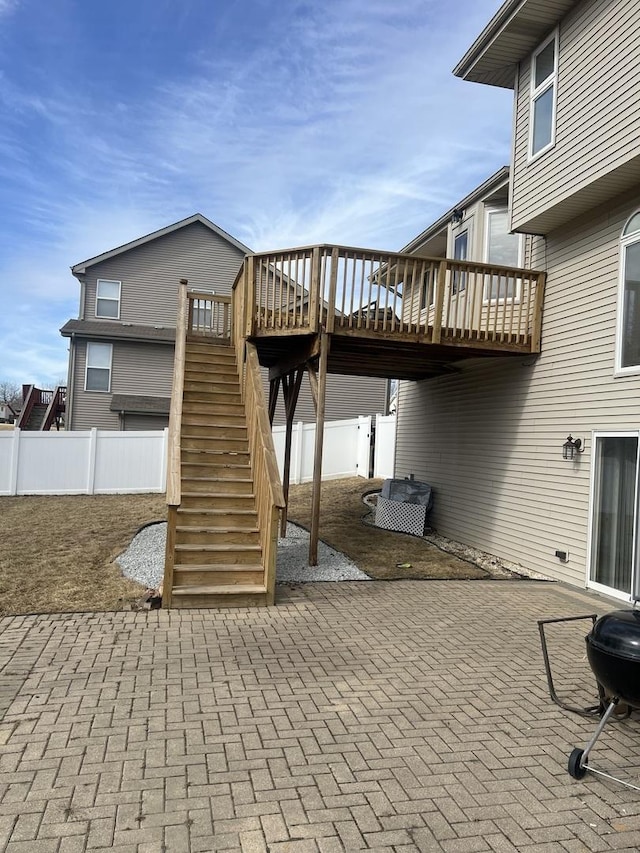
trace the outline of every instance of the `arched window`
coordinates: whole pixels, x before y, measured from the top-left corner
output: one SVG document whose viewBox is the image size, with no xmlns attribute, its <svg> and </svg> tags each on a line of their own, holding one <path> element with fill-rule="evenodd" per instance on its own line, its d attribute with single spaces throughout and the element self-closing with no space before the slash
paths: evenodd
<svg viewBox="0 0 640 853">
<path fill-rule="evenodd" d="M 619 306 L 617 358 L 617 372 L 630 372 L 637 373 L 640 369 L 640 210 L 631 216 L 623 229 L 621 241 L 621 277 L 619 297 Z"/>
</svg>

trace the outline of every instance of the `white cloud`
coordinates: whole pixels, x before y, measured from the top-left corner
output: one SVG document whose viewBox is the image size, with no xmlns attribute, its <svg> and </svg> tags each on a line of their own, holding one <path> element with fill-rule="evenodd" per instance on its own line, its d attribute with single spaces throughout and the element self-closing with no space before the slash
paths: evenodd
<svg viewBox="0 0 640 853">
<path fill-rule="evenodd" d="M 10 14 L 16 10 L 19 4 L 19 0 L 0 0 L 0 18 Z"/>
<path fill-rule="evenodd" d="M 246 4 L 224 3 L 207 55 L 192 56 L 191 72 L 158 80 L 143 99 L 132 99 L 124 89 L 106 103 L 89 86 L 66 88 L 56 79 L 36 92 L 17 77 L 0 76 L 0 106 L 8 118 L 0 126 L 0 182 L 6 189 L 10 226 L 0 233 L 0 309 L 11 326 L 24 329 L 21 382 L 29 369 L 57 376 L 64 343 L 29 344 L 30 327 L 18 305 L 47 306 L 41 314 L 55 328 L 77 313 L 78 288 L 68 266 L 200 210 L 246 244 L 258 250 L 319 242 L 336 242 L 385 249 L 398 249 L 508 159 L 511 101 L 508 93 L 457 81 L 449 71 L 493 10 L 494 0 L 461 0 L 454 30 L 449 8 L 431 0 L 326 0 L 321 4 L 298 0 L 283 4 L 254 0 L 264 28 L 250 46 L 237 36 L 234 15 L 245 14 Z M 0 338 L 0 352 L 22 346 L 19 333 Z M 0 16 L 16 6 L 14 0 L 0 0 Z"/>
</svg>

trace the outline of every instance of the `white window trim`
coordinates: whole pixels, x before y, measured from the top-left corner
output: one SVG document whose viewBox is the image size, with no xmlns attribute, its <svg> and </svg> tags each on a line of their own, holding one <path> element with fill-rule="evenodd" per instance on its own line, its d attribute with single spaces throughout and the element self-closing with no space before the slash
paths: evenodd
<svg viewBox="0 0 640 853">
<path fill-rule="evenodd" d="M 540 45 L 532 54 L 530 64 L 529 122 L 528 131 L 528 161 L 532 162 L 554 147 L 556 134 L 558 64 L 559 58 L 559 30 L 557 27 Z M 537 152 L 533 153 L 534 129 L 534 105 L 536 100 L 550 88 L 554 90 L 553 99 L 551 129 L 551 140 Z M 554 70 L 537 88 L 535 85 L 535 61 L 537 57 L 553 40 L 554 44 Z"/>
<path fill-rule="evenodd" d="M 95 313 L 96 318 L 111 320 L 120 320 L 121 308 L 121 291 L 122 285 L 121 281 L 106 279 L 97 279 L 96 284 Z M 98 300 L 115 302 L 116 300 L 111 297 L 99 297 L 99 286 L 101 282 L 118 285 L 118 296 L 117 300 L 118 306 L 117 316 L 114 317 L 102 315 L 98 313 Z"/>
<path fill-rule="evenodd" d="M 509 208 L 505 205 L 494 205 L 490 206 L 485 206 L 483 252 L 483 258 L 485 263 L 489 264 L 489 247 L 490 230 L 489 226 L 491 214 L 506 212 L 509 217 Z M 490 298 L 487 294 L 487 287 L 486 284 L 483 293 L 483 305 L 508 303 L 519 304 L 521 299 L 522 281 L 519 277 L 516 281 L 517 290 L 515 296 L 511 298 L 506 297 L 495 299 Z M 518 249 L 517 266 L 522 268 L 524 261 L 524 234 L 517 234 L 518 240 Z"/>
<path fill-rule="evenodd" d="M 627 367 L 622 367 L 622 342 L 624 318 L 624 289 L 626 258 L 626 248 L 635 243 L 640 243 L 640 230 L 620 238 L 617 307 L 616 329 L 614 377 L 620 377 L 640 374 L 640 364 Z M 622 230 L 623 235 L 628 224 L 640 210 L 635 210 L 627 219 Z"/>
<path fill-rule="evenodd" d="M 456 225 L 455 229 L 452 229 L 451 240 L 450 258 L 453 261 L 457 260 L 468 263 L 473 255 L 473 248 L 472 241 L 474 237 L 473 230 L 473 224 L 474 218 L 472 213 L 469 217 L 464 219 Z M 467 235 L 466 258 L 455 259 L 455 252 L 456 240 L 466 232 Z M 450 286 L 452 290 L 451 299 L 456 300 L 460 293 L 465 293 L 468 281 L 465 277 L 465 287 L 457 290 L 453 293 L 453 283 L 454 273 L 451 273 Z M 460 275 L 465 276 L 466 272 L 461 272 Z"/>
<path fill-rule="evenodd" d="M 614 599 L 629 602 L 633 601 L 633 587 L 630 594 L 620 591 L 591 580 L 593 557 L 593 523 L 595 504 L 596 476 L 596 460 L 597 440 L 601 438 L 638 438 L 638 449 L 636 473 L 636 484 L 634 498 L 636 507 L 638 507 L 638 487 L 640 475 L 640 430 L 598 430 L 591 433 L 591 464 L 588 511 L 587 549 L 585 587 Z M 636 553 L 636 540 L 640 523 L 640 512 L 638 512 L 634 528 L 632 552 Z"/>
<path fill-rule="evenodd" d="M 85 366 L 84 391 L 88 393 L 96 393 L 100 394 L 111 393 L 113 357 L 113 344 L 102 341 L 87 341 L 85 355 Z M 89 348 L 92 343 L 102 344 L 110 347 L 109 372 L 109 382 L 107 390 L 89 389 L 87 387 L 88 370 L 91 366 L 89 363 Z M 100 369 L 107 369 L 105 368 L 97 368 Z"/>
</svg>

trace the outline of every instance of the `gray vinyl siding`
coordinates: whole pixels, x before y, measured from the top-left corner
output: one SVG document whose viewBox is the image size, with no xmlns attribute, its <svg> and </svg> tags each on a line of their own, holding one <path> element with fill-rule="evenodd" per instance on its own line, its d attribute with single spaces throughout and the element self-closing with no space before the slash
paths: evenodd
<svg viewBox="0 0 640 853">
<path fill-rule="evenodd" d="M 122 428 L 119 413 L 110 411 L 112 394 L 138 394 L 170 397 L 173 371 L 174 349 L 172 345 L 120 342 L 113 342 L 113 355 L 111 391 L 107 393 L 85 391 L 86 341 L 79 341 L 75 344 L 76 356 L 72 429 L 100 428 L 117 430 Z M 337 420 L 385 412 L 387 380 L 378 378 L 329 375 L 327 382 L 325 420 Z M 315 422 L 315 410 L 307 376 L 304 376 L 295 416 L 295 421 Z M 125 414 L 125 429 L 163 429 L 167 424 L 167 418 Z M 273 425 L 283 424 L 285 420 L 283 401 L 280 396 Z M 264 370 L 264 399 L 268 401 L 268 378 Z"/>
<path fill-rule="evenodd" d="M 546 250 L 548 276 L 543 322 L 542 353 L 538 359 L 527 357 L 469 362 L 455 375 L 417 383 L 401 383 L 399 402 L 396 475 L 412 474 L 432 484 L 435 490 L 434 525 L 442 534 L 575 585 L 586 585 L 590 474 L 593 457 L 593 430 L 640 430 L 640 376 L 614 377 L 614 370 L 620 235 L 627 217 L 640 206 L 640 186 L 634 191 L 548 236 Z M 575 464 L 562 460 L 562 445 L 569 433 L 586 441 L 586 451 Z M 544 257 L 543 242 L 538 240 L 532 263 L 540 267 Z M 569 551 L 570 561 L 564 565 L 553 556 L 556 549 Z"/>
<path fill-rule="evenodd" d="M 161 415 L 157 416 L 134 414 L 125 414 L 123 428 L 126 431 L 136 431 L 159 430 L 168 427 L 169 419 L 167 415 Z"/>
<path fill-rule="evenodd" d="M 81 340 L 75 343 L 76 361 L 73 394 L 73 411 L 71 429 L 121 429 L 119 413 L 110 411 L 112 394 L 139 394 L 170 397 L 173 371 L 174 345 L 152 344 L 114 341 L 110 392 L 85 392 L 86 341 Z"/>
<path fill-rule="evenodd" d="M 243 253 L 201 223 L 196 222 L 90 267 L 84 277 L 85 304 L 80 318 L 88 320 L 96 319 L 96 284 L 98 279 L 122 281 L 121 292 L 120 322 L 176 327 L 178 283 L 181 278 L 189 279 L 189 289 L 215 290 L 217 294 L 229 294 L 244 257 Z"/>
<path fill-rule="evenodd" d="M 377 414 L 386 414 L 387 390 L 387 380 L 375 377 L 361 377 L 330 374 L 327 378 L 325 405 L 325 421 L 346 419 Z M 316 419 L 315 410 L 307 374 L 305 372 L 294 417 L 295 422 L 313 423 Z M 285 424 L 285 413 L 282 395 L 280 390 L 274 421 L 274 426 Z M 268 386 L 265 384 L 265 396 L 268 400 Z"/>
<path fill-rule="evenodd" d="M 516 229 L 545 233 L 560 223 L 621 192 L 640 179 L 640 158 L 637 141 L 640 133 L 640 112 L 637 107 L 640 78 L 640 33 L 637 0 L 583 0 L 560 23 L 555 146 L 529 162 L 528 158 L 531 58 L 521 63 L 515 110 L 512 225 Z"/>
</svg>

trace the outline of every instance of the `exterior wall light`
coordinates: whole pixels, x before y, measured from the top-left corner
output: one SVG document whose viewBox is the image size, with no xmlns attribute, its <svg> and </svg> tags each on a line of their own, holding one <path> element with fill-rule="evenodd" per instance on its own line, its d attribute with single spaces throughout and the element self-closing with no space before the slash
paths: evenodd
<svg viewBox="0 0 640 853">
<path fill-rule="evenodd" d="M 572 461 L 578 455 L 584 452 L 583 442 L 579 438 L 573 439 L 570 434 L 563 445 L 563 459 Z"/>
<path fill-rule="evenodd" d="M 453 211 L 451 218 L 451 223 L 456 224 L 460 223 L 463 219 L 464 215 L 464 210 L 455 208 Z"/>
</svg>

